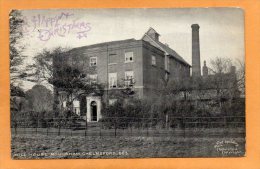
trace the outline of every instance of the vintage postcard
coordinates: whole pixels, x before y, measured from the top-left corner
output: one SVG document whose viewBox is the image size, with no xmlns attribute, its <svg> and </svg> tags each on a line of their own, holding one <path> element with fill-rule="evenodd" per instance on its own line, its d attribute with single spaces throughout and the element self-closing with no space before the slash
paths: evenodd
<svg viewBox="0 0 260 169">
<path fill-rule="evenodd" d="M 246 152 L 245 143 L 245 61 L 244 38 L 244 11 L 239 8 L 166 8 L 104 9 L 57 9 L 35 10 L 12 10 L 9 15 L 10 30 L 10 76 L 11 158 L 15 160 L 24 159 L 64 159 L 115 158 L 151 158 L 202 157 L 244 157 Z"/>
</svg>

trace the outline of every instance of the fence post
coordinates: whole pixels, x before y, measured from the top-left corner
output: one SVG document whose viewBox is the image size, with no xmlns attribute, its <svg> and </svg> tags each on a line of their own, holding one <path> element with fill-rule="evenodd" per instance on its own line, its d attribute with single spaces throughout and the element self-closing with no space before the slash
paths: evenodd
<svg viewBox="0 0 260 169">
<path fill-rule="evenodd" d="M 117 135 L 116 130 L 117 130 L 116 126 L 116 122 L 114 122 L 114 134 L 115 138 Z"/>
<path fill-rule="evenodd" d="M 38 123 L 39 121 L 38 122 L 38 117 L 37 115 L 36 127 L 36 136 L 37 134 Z"/>
<path fill-rule="evenodd" d="M 138 128 L 137 126 L 138 133 L 138 137 L 140 134 L 140 123 L 138 118 L 138 122 L 137 124 Z"/>
<path fill-rule="evenodd" d="M 168 128 L 168 113 L 166 111 L 166 116 L 165 119 L 166 123 L 165 126 L 167 130 Z"/>
<path fill-rule="evenodd" d="M 183 136 L 185 139 L 186 136 L 186 132 L 185 134 L 186 130 L 185 132 L 186 128 L 186 124 L 184 118 L 185 117 L 182 117 L 182 121 L 183 125 L 182 123 L 183 127 Z"/>
<path fill-rule="evenodd" d="M 17 134 L 17 122 L 14 123 L 15 135 Z"/>
<path fill-rule="evenodd" d="M 70 130 L 70 136 L 72 136 L 73 124 L 73 117 L 71 115 L 70 120 L 70 125 L 71 123 Z"/>
<path fill-rule="evenodd" d="M 84 133 L 85 137 L 86 139 L 87 133 L 87 127 L 85 125 L 85 135 Z"/>
<path fill-rule="evenodd" d="M 132 125 L 133 125 L 131 121 L 130 125 L 131 137 L 132 135 Z"/>
<path fill-rule="evenodd" d="M 149 132 L 148 134 L 148 126 L 149 126 L 147 122 L 146 127 L 146 134 L 148 137 Z"/>
<path fill-rule="evenodd" d="M 48 120 L 46 120 L 46 127 L 47 137 L 48 135 L 48 129 L 49 123 L 48 125 Z"/>
<path fill-rule="evenodd" d="M 88 124 L 87 126 L 87 118 L 86 116 L 85 129 L 85 139 L 87 135 Z"/>
<path fill-rule="evenodd" d="M 59 137 L 60 135 L 60 131 L 61 127 L 59 123 L 58 134 Z"/>
<path fill-rule="evenodd" d="M 228 127 L 227 126 L 227 120 L 225 115 L 223 119 L 224 121 L 224 128 Z"/>
<path fill-rule="evenodd" d="M 100 138 L 102 136 L 102 132 L 101 134 L 102 130 L 102 122 L 98 122 L 100 123 L 99 127 L 100 129 L 100 133 L 99 131 Z"/>
</svg>

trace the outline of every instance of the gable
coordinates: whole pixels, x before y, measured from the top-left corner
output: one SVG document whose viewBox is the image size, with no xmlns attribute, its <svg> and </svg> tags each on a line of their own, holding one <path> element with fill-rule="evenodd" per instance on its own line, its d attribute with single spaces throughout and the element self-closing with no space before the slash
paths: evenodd
<svg viewBox="0 0 260 169">
<path fill-rule="evenodd" d="M 153 28 L 150 28 L 147 32 L 147 34 L 158 34 L 159 35 L 158 31 L 157 33 Z"/>
<path fill-rule="evenodd" d="M 160 49 L 166 53 L 166 56 L 168 54 L 161 46 L 154 42 L 155 41 L 151 39 L 153 38 L 150 37 L 146 34 L 145 34 L 142 39 L 143 40 L 150 43 L 152 45 Z"/>
</svg>

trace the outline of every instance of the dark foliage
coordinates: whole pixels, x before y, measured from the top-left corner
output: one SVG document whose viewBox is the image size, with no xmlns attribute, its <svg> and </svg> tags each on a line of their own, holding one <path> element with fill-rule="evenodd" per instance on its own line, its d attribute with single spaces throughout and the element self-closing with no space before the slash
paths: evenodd
<svg viewBox="0 0 260 169">
<path fill-rule="evenodd" d="M 23 58 L 26 57 L 21 54 L 24 48 L 25 47 L 21 45 L 20 42 L 23 36 L 22 26 L 24 22 L 21 12 L 17 10 L 12 10 L 9 15 L 9 29 L 10 37 L 9 35 L 10 40 L 10 44 L 9 42 L 10 48 L 10 64 L 11 80 L 15 80 L 16 78 L 20 76 L 21 73 L 19 67 L 23 62 Z"/>
<path fill-rule="evenodd" d="M 21 87 L 13 85 L 12 83 L 11 85 L 11 89 L 10 87 L 11 93 L 10 92 L 11 96 L 14 96 L 25 97 L 25 93 Z"/>
</svg>

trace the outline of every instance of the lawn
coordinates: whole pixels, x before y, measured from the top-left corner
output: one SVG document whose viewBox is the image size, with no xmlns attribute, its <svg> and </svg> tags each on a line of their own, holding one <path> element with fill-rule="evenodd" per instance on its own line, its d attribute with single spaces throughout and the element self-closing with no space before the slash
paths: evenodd
<svg viewBox="0 0 260 169">
<path fill-rule="evenodd" d="M 220 157 L 231 156 L 235 157 L 244 156 L 245 152 L 245 140 L 243 136 L 231 137 L 227 135 L 220 137 L 211 137 L 210 135 L 183 137 L 183 135 L 166 135 L 154 137 L 148 136 L 119 136 L 115 137 L 111 136 L 86 136 L 82 135 L 78 136 L 72 135 L 73 136 L 64 135 L 56 136 L 58 135 L 35 134 L 12 134 L 12 143 L 11 147 L 13 159 L 51 159 L 84 158 L 136 158 L 159 157 Z M 206 130 L 210 133 L 215 132 L 212 130 Z"/>
</svg>

